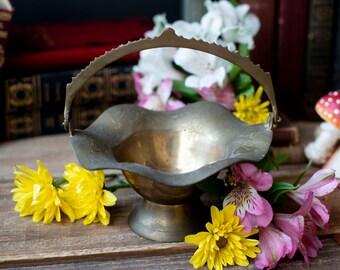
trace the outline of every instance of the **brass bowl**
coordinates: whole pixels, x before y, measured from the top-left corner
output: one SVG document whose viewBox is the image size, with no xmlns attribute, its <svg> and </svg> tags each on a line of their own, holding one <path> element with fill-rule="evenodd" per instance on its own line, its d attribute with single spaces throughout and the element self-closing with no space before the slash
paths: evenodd
<svg viewBox="0 0 340 270">
<path fill-rule="evenodd" d="M 231 164 L 242 161 L 259 161 L 266 155 L 272 140 L 272 125 L 276 120 L 276 104 L 269 75 L 253 64 L 248 59 L 232 53 L 217 45 L 195 40 L 189 40 L 176 36 L 173 30 L 166 30 L 160 37 L 153 39 L 144 39 L 119 47 L 90 63 L 67 87 L 67 96 L 65 108 L 65 127 L 70 129 L 72 146 L 80 164 L 89 169 L 118 169 L 122 171 L 132 188 L 143 197 L 143 202 L 137 206 L 129 216 L 129 225 L 134 232 L 146 238 L 159 241 L 183 241 L 185 235 L 197 232 L 204 223 L 204 211 L 199 199 L 200 194 L 196 184 Z M 74 130 L 69 124 L 69 113 L 74 96 L 83 83 L 106 64 L 129 52 L 152 47 L 173 45 L 175 39 L 177 47 L 187 47 L 215 53 L 229 61 L 231 54 L 240 65 L 251 71 L 262 85 L 267 86 L 267 94 L 274 108 L 266 124 L 249 125 L 239 120 L 227 109 L 215 103 L 207 102 L 197 102 L 175 111 L 162 112 L 150 111 L 132 104 L 116 105 L 106 110 L 85 130 Z M 218 54 L 222 48 L 225 54 Z"/>
</svg>

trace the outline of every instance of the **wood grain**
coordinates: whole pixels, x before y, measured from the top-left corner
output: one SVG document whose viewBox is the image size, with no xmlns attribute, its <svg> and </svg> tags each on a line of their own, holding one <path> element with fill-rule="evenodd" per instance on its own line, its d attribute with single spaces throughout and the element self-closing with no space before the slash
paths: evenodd
<svg viewBox="0 0 340 270">
<path fill-rule="evenodd" d="M 132 209 L 141 201 L 141 197 L 131 189 L 123 189 L 115 192 L 118 199 L 117 205 L 109 209 L 111 216 L 110 226 L 104 226 L 100 224 L 83 225 L 82 220 L 72 223 L 64 216 L 61 223 L 53 222 L 48 225 L 33 222 L 31 217 L 19 217 L 18 213 L 14 211 L 14 204 L 10 190 L 14 187 L 12 179 L 12 167 L 17 164 L 22 164 L 32 168 L 36 168 L 35 160 L 40 158 L 51 171 L 54 176 L 62 176 L 65 164 L 76 161 L 72 152 L 67 135 L 63 134 L 16 141 L 0 144 L 0 268 L 15 269 L 19 268 L 24 269 L 91 269 L 95 268 L 104 269 L 192 269 L 189 261 L 195 250 L 195 246 L 184 243 L 162 243 L 144 239 L 133 233 L 127 225 L 128 216 Z M 320 232 L 325 247 L 319 251 L 319 256 L 311 261 L 311 269 L 337 269 L 340 262 L 340 245 L 333 239 L 334 234 L 340 235 L 340 209 L 337 204 L 340 199 L 340 191 L 336 190 L 329 198 L 328 205 L 331 210 L 330 229 L 326 232 Z M 282 165 L 279 170 L 273 172 L 275 179 L 293 182 L 304 167 L 304 164 Z M 279 264 L 277 269 L 307 269 L 301 256 L 291 261 L 284 260 Z M 314 167 L 305 175 L 303 181 L 307 180 L 318 168 Z M 246 268 L 237 266 L 231 269 L 256 269 L 253 264 Z"/>
</svg>

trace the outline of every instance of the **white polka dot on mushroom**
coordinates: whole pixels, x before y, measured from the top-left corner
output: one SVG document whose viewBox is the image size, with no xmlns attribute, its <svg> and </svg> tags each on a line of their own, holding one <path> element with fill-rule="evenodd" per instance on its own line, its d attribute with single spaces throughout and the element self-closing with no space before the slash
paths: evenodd
<svg viewBox="0 0 340 270">
<path fill-rule="evenodd" d="M 332 102 L 334 100 L 332 99 L 334 98 L 330 97 L 328 98 L 328 102 Z"/>
<path fill-rule="evenodd" d="M 334 114 L 338 115 L 340 112 L 340 110 L 339 109 L 335 109 L 334 112 Z"/>
</svg>

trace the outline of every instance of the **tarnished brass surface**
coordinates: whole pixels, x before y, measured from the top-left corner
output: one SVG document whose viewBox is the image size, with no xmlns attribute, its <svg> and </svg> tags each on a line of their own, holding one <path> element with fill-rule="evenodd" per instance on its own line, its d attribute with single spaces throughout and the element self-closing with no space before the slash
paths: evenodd
<svg viewBox="0 0 340 270">
<path fill-rule="evenodd" d="M 94 123 L 84 130 L 76 130 L 71 140 L 75 153 L 81 165 L 89 169 L 118 169 L 146 177 L 164 185 L 176 187 L 193 185 L 223 168 L 240 161 L 256 161 L 262 159 L 268 150 L 271 142 L 272 134 L 270 119 L 268 124 L 249 125 L 237 119 L 231 112 L 220 105 L 210 102 L 196 102 L 176 111 L 162 112 L 150 111 L 132 104 L 125 104 L 113 106 L 102 113 Z"/>
<path fill-rule="evenodd" d="M 176 36 L 173 30 L 169 29 L 156 39 L 145 39 L 129 43 L 111 51 L 93 61 L 73 79 L 72 83 L 68 84 L 65 105 L 65 116 L 64 127 L 70 130 L 72 146 L 80 164 L 89 169 L 121 169 L 133 189 L 145 199 L 130 215 L 129 224 L 133 231 L 144 237 L 159 241 L 182 241 L 187 234 L 196 232 L 202 225 L 200 221 L 203 209 L 198 200 L 200 193 L 195 185 L 220 170 L 240 161 L 260 161 L 268 151 L 272 138 L 272 124 L 277 120 L 277 109 L 270 75 L 254 64 L 247 58 L 243 58 L 237 53 L 231 53 L 225 48 L 193 39 L 189 40 Z M 211 53 L 238 65 L 256 79 L 264 88 L 271 102 L 273 111 L 265 124 L 249 125 L 240 121 L 227 109 L 215 103 L 207 102 L 196 102 L 176 111 L 162 112 L 149 111 L 132 104 L 124 104 L 111 107 L 101 114 L 95 122 L 84 130 L 73 129 L 69 121 L 69 114 L 73 98 L 84 82 L 95 73 L 106 65 L 126 54 L 144 49 L 159 47 L 174 47 L 172 46 L 196 49 Z"/>
</svg>

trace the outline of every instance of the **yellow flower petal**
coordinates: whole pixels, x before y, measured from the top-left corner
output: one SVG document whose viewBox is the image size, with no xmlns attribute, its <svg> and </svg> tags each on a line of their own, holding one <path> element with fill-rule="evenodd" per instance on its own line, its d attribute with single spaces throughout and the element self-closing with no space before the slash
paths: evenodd
<svg viewBox="0 0 340 270">
<path fill-rule="evenodd" d="M 190 263 L 196 268 L 200 268 L 206 264 L 209 269 L 221 269 L 228 265 L 235 265 L 246 266 L 250 264 L 247 257 L 254 258 L 260 251 L 256 246 L 259 241 L 252 239 L 247 239 L 248 236 L 258 231 L 253 231 L 250 233 L 243 232 L 243 226 L 239 224 L 239 218 L 235 214 L 235 205 L 229 205 L 220 211 L 214 206 L 211 207 L 211 217 L 214 219 L 212 223 L 207 223 L 206 226 L 208 232 L 200 232 L 194 235 L 189 235 L 185 237 L 185 242 L 196 244 L 198 248 L 190 260 Z"/>
<path fill-rule="evenodd" d="M 250 96 L 246 96 L 242 95 L 239 97 L 239 101 L 235 102 L 235 107 L 236 111 L 232 113 L 242 121 L 251 124 L 256 124 L 263 123 L 267 122 L 270 113 L 268 108 L 267 108 L 270 104 L 269 100 L 261 103 L 261 97 L 263 92 L 263 88 L 261 85 L 257 90 L 254 95 Z"/>
<path fill-rule="evenodd" d="M 84 218 L 83 222 L 85 225 L 100 221 L 104 225 L 108 225 L 110 214 L 106 211 L 104 206 L 114 206 L 117 200 L 116 196 L 112 193 L 103 189 L 105 176 L 103 171 L 99 170 L 92 172 L 74 163 L 70 163 L 65 166 L 64 178 L 68 181 L 68 184 L 63 187 L 62 198 L 71 205 L 75 215 L 75 219 Z"/>
<path fill-rule="evenodd" d="M 37 160 L 38 169 L 36 171 L 21 165 L 17 166 L 13 171 L 16 177 L 14 179 L 15 188 L 10 191 L 13 193 L 13 200 L 16 201 L 15 210 L 19 212 L 21 216 L 33 215 L 31 219 L 35 222 L 38 222 L 42 220 L 46 224 L 51 222 L 55 219 L 57 222 L 61 221 L 61 214 L 60 209 L 62 202 L 61 197 L 57 190 L 57 188 L 53 186 L 53 179 L 49 172 L 41 161 Z"/>
</svg>

